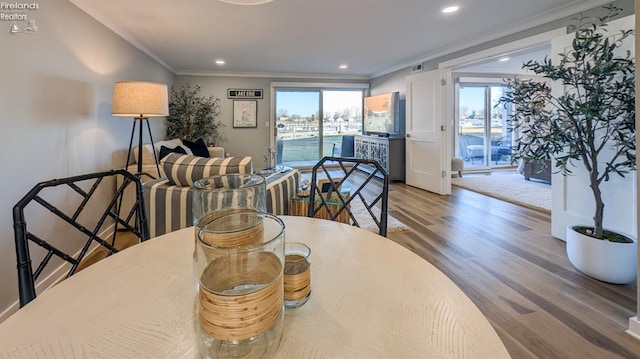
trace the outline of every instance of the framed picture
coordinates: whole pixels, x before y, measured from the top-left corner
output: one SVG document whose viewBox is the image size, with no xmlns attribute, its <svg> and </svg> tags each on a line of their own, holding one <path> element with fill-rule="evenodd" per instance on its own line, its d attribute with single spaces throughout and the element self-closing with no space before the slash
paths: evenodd
<svg viewBox="0 0 640 359">
<path fill-rule="evenodd" d="M 253 128 L 257 127 L 257 100 L 233 100 L 233 128 Z"/>
</svg>

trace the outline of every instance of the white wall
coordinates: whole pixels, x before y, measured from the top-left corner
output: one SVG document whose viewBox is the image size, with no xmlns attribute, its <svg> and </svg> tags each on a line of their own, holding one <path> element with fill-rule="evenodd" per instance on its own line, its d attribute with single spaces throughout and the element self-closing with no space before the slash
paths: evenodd
<svg viewBox="0 0 640 359">
<path fill-rule="evenodd" d="M 407 76 L 411 75 L 411 72 L 409 68 L 405 69 L 388 74 L 371 80 L 370 86 L 370 92 L 371 96 L 385 93 L 399 91 L 401 99 L 405 99 L 406 91 L 405 80 Z"/>
<path fill-rule="evenodd" d="M 197 85 L 201 86 L 200 96 L 207 96 L 212 95 L 220 99 L 221 113 L 218 118 L 225 126 L 221 131 L 227 140 L 215 144 L 225 147 L 225 151 L 233 156 L 252 156 L 254 169 L 264 168 L 265 164 L 263 155 L 267 152 L 270 142 L 271 133 L 267 122 L 272 121 L 275 115 L 271 111 L 271 100 L 270 87 L 272 82 L 301 83 L 360 83 L 364 81 L 350 80 L 344 80 L 304 78 L 280 78 L 262 77 L 258 78 L 242 77 L 196 76 L 179 75 L 176 79 L 176 86 L 188 83 L 192 86 Z M 233 100 L 227 98 L 227 92 L 229 88 L 242 89 L 263 89 L 263 99 L 257 99 L 257 128 L 233 128 L 232 124 L 233 116 Z"/>
<path fill-rule="evenodd" d="M 12 220 L 12 206 L 37 183 L 44 180 L 122 167 L 129 142 L 132 119 L 110 116 L 113 82 L 121 80 L 144 80 L 172 84 L 174 75 L 66 0 L 39 1 L 39 9 L 29 11 L 28 16 L 36 21 L 39 30 L 33 34 L 10 34 L 7 30 L 12 22 L 0 20 L 0 79 L 0 126 L 4 144 L 0 156 L 2 167 L 0 186 L 0 319 L 4 319 L 1 314 L 17 301 L 17 278 Z M 152 121 L 154 138 L 164 138 L 164 121 Z M 16 22 L 21 27 L 27 22 Z"/>
<path fill-rule="evenodd" d="M 263 156 L 269 146 L 269 129 L 266 123 L 270 118 L 270 97 L 269 90 L 271 79 L 267 78 L 200 76 L 177 76 L 176 85 L 181 85 L 187 83 L 192 86 L 201 85 L 200 97 L 212 95 L 220 99 L 221 113 L 218 118 L 225 126 L 220 130 L 224 135 L 225 140 L 215 145 L 224 147 L 226 152 L 234 156 L 252 156 L 254 169 L 264 168 Z M 257 99 L 257 128 L 233 128 L 233 99 L 227 99 L 227 91 L 230 88 L 253 89 L 263 89 L 263 99 Z"/>
</svg>

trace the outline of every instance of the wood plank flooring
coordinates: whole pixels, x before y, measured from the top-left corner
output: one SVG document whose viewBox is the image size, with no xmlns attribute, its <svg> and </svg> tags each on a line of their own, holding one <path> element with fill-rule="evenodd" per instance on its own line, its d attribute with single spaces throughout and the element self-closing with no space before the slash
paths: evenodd
<svg viewBox="0 0 640 359">
<path fill-rule="evenodd" d="M 625 333 L 629 317 L 635 316 L 636 296 L 636 285 L 611 285 L 586 277 L 575 269 L 568 261 L 564 242 L 550 236 L 550 216 L 546 214 L 455 187 L 451 196 L 440 196 L 400 183 L 391 183 L 390 188 L 389 213 L 410 227 L 409 231 L 390 233 L 387 237 L 411 250 L 428 261 L 452 279 L 481 310 L 496 330 L 513 358 L 640 358 L 640 342 Z"/>
</svg>

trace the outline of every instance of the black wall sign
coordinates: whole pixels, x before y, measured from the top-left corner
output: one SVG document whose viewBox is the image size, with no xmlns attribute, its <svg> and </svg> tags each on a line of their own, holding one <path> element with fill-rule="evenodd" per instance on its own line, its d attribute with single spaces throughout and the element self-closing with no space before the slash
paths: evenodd
<svg viewBox="0 0 640 359">
<path fill-rule="evenodd" d="M 263 89 L 228 89 L 228 99 L 263 99 Z"/>
</svg>

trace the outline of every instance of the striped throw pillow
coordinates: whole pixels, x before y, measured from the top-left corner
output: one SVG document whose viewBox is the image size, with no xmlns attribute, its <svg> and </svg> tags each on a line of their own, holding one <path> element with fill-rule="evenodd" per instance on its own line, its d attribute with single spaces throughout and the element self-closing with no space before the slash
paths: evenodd
<svg viewBox="0 0 640 359">
<path fill-rule="evenodd" d="M 248 156 L 244 157 L 208 158 L 172 153 L 162 159 L 161 163 L 168 179 L 171 184 L 181 186 L 193 186 L 195 181 L 211 176 L 232 173 L 252 173 L 252 158 Z"/>
</svg>

